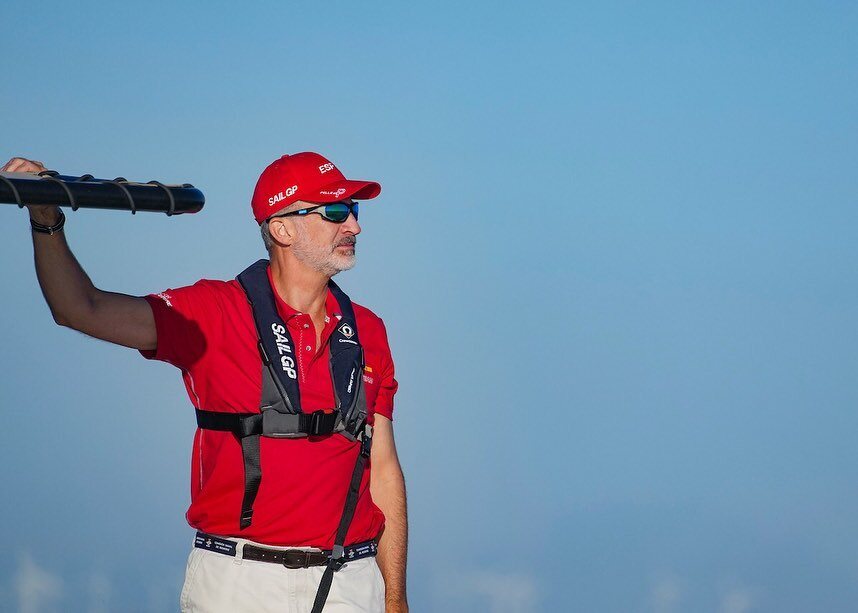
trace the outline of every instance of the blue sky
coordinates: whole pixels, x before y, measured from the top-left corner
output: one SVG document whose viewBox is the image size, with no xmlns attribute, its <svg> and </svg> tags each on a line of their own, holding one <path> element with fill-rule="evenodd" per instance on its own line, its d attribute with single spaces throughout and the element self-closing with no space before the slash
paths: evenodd
<svg viewBox="0 0 858 613">
<path fill-rule="evenodd" d="M 850 611 L 858 597 L 858 535 L 856 369 L 858 134 L 858 10 L 851 3 L 467 3 L 160 3 L 79 6 L 51 2 L 3 8 L 2 157 L 32 156 L 65 173 L 193 183 L 208 196 L 202 214 L 178 217 L 83 211 L 68 216 L 67 234 L 73 250 L 98 287 L 139 295 L 208 278 L 230 278 L 264 253 L 248 207 L 258 172 L 281 153 L 315 149 L 331 157 L 350 176 L 381 181 L 383 196 L 363 208 L 358 267 L 338 279 L 352 297 L 385 318 L 398 370 L 396 434 L 408 482 L 411 515 L 410 600 L 415 611 L 769 612 Z M 35 281 L 25 213 L 2 206 L 0 252 L 6 273 L 0 400 L 7 424 L 0 437 L 6 554 L 0 561 L 0 598 L 17 611 L 174 611 L 192 533 L 185 523 L 193 416 L 176 370 L 54 325 Z"/>
</svg>

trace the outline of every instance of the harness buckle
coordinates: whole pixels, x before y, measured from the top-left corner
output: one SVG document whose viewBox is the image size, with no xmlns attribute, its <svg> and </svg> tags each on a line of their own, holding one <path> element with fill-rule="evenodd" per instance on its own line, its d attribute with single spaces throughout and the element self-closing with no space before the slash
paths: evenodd
<svg viewBox="0 0 858 613">
<path fill-rule="evenodd" d="M 317 410 L 310 414 L 310 422 L 308 430 L 308 435 L 314 435 L 331 434 L 331 419 L 323 410 Z"/>
<path fill-rule="evenodd" d="M 361 453 L 363 456 L 368 458 L 370 455 L 372 443 L 372 426 L 367 423 L 364 426 L 363 431 L 361 435 Z"/>
<path fill-rule="evenodd" d="M 328 565 L 334 572 L 338 571 L 346 562 L 343 545 L 334 544 L 331 554 L 329 558 Z"/>
</svg>

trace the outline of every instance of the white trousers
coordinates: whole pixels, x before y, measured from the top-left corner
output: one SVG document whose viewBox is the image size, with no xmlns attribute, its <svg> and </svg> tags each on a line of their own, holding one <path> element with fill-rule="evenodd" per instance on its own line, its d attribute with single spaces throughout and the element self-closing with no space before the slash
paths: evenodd
<svg viewBox="0 0 858 613">
<path fill-rule="evenodd" d="M 180 603 L 182 613 L 310 613 L 325 566 L 303 569 L 288 569 L 278 564 L 241 559 L 244 544 L 259 545 L 247 540 L 229 537 L 239 543 L 235 557 L 194 547 L 189 556 Z M 347 563 L 334 574 L 332 586 L 324 608 L 325 613 L 384 613 L 384 581 L 374 556 Z M 301 549 L 319 551 L 312 548 Z"/>
</svg>

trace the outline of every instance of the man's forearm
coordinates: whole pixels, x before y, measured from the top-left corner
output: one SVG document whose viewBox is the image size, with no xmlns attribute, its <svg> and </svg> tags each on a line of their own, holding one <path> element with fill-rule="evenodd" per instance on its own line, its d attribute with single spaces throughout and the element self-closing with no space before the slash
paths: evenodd
<svg viewBox="0 0 858 613">
<path fill-rule="evenodd" d="M 44 297 L 56 322 L 97 338 L 129 347 L 151 350 L 157 346 L 157 333 L 151 309 L 144 298 L 103 291 L 96 288 L 71 251 L 65 237 L 65 231 L 60 231 L 52 235 L 36 232 L 32 233 L 36 273 Z M 40 206 L 29 207 L 32 219 L 44 225 L 55 225 L 59 216 L 58 207 Z"/>
<path fill-rule="evenodd" d="M 400 470 L 395 470 L 383 480 L 373 483 L 372 495 L 375 503 L 385 515 L 385 527 L 379 543 L 377 560 L 385 581 L 387 611 L 407 611 L 406 581 L 407 539 L 408 532 L 406 495 L 404 478 Z"/>
<path fill-rule="evenodd" d="M 80 312 L 91 309 L 95 287 L 72 253 L 66 241 L 64 231 L 51 235 L 33 232 L 34 261 L 38 280 L 44 296 L 53 316 L 58 323 L 69 325 Z"/>
</svg>

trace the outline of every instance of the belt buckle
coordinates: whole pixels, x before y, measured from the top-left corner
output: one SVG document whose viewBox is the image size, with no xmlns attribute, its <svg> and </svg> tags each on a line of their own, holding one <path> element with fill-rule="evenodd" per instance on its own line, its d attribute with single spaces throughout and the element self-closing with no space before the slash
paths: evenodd
<svg viewBox="0 0 858 613">
<path fill-rule="evenodd" d="M 290 569 L 294 569 L 309 568 L 309 552 L 297 550 L 283 552 L 283 559 L 282 563 L 285 568 Z"/>
</svg>

